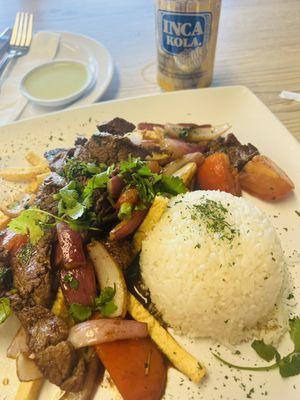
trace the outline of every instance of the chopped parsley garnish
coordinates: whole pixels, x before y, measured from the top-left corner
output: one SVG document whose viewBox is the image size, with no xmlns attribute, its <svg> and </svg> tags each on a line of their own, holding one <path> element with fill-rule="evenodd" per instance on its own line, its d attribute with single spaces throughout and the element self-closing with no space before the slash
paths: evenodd
<svg viewBox="0 0 300 400">
<path fill-rule="evenodd" d="M 230 367 L 242 370 L 255 371 L 268 371 L 277 368 L 279 369 L 279 372 L 282 377 L 287 377 L 294 376 L 300 374 L 300 318 L 298 317 L 296 318 L 290 319 L 289 323 L 290 329 L 290 337 L 294 344 L 294 349 L 291 353 L 286 356 L 282 358 L 278 352 L 273 346 L 265 344 L 262 340 L 255 340 L 251 345 L 258 355 L 266 361 L 270 361 L 275 358 L 276 362 L 268 366 L 260 367 L 239 366 L 231 363 L 223 359 L 217 354 L 213 353 L 214 357 L 216 358 L 224 364 Z"/>
<path fill-rule="evenodd" d="M 83 322 L 90 318 L 92 314 L 92 308 L 88 306 L 85 306 L 81 304 L 73 303 L 72 305 L 71 303 L 69 310 L 70 314 L 74 319 L 77 322 Z"/>
<path fill-rule="evenodd" d="M 10 304 L 10 299 L 6 297 L 2 297 L 1 299 L 0 297 L 0 324 L 1 324 L 12 314 L 12 310 Z"/>
<path fill-rule="evenodd" d="M 201 220 L 205 225 L 208 233 L 216 234 L 222 239 L 231 242 L 235 236 L 239 234 L 238 229 L 232 226 L 226 219 L 228 213 L 228 209 L 224 207 L 222 203 L 220 202 L 209 199 L 205 199 L 202 203 L 194 205 L 192 210 L 191 217 L 194 220 Z"/>
<path fill-rule="evenodd" d="M 69 283 L 69 286 L 73 289 L 77 290 L 79 286 L 79 281 L 73 277 L 72 273 L 70 272 L 68 273 L 64 276 L 63 281 Z"/>
<path fill-rule="evenodd" d="M 300 217 L 300 211 L 296 210 L 295 209 L 295 213 Z"/>
<path fill-rule="evenodd" d="M 98 297 L 96 297 L 95 302 L 95 308 L 100 311 L 102 315 L 106 317 L 109 316 L 114 313 L 117 309 L 117 307 L 113 300 L 116 292 L 116 287 L 114 284 L 114 288 L 110 287 L 107 287 L 103 289 Z"/>
</svg>

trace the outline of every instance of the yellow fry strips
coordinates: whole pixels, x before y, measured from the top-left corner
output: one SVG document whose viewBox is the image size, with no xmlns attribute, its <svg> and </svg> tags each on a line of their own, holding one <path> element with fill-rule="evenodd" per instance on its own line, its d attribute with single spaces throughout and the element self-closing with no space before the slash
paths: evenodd
<svg viewBox="0 0 300 400">
<path fill-rule="evenodd" d="M 149 334 L 153 340 L 174 366 L 175 367 L 195 383 L 199 383 L 206 373 L 205 367 L 195 358 L 180 346 L 176 341 L 159 323 L 139 302 L 133 295 L 129 294 L 128 301 L 128 313 L 136 320 L 142 322 L 147 323 Z"/>
<path fill-rule="evenodd" d="M 15 397 L 15 400 L 37 400 L 39 396 L 40 391 L 44 382 L 43 378 L 33 381 L 20 383 L 18 389 L 17 393 Z"/>
<path fill-rule="evenodd" d="M 0 230 L 4 229 L 7 225 L 10 219 L 10 218 L 1 211 L 0 212 Z"/>
<path fill-rule="evenodd" d="M 148 213 L 144 220 L 136 232 L 133 238 L 134 250 L 137 254 L 141 249 L 142 245 L 142 241 L 146 238 L 146 236 L 154 227 L 160 219 L 166 208 L 169 200 L 165 197 L 160 196 L 156 196 L 153 203 L 150 208 Z"/>
<path fill-rule="evenodd" d="M 48 163 L 44 158 L 40 156 L 36 153 L 32 151 L 31 151 L 27 153 L 25 157 L 28 162 L 33 166 L 43 166 L 48 167 Z"/>
<path fill-rule="evenodd" d="M 27 167 L 19 168 L 5 168 L 0 170 L 0 177 L 7 181 L 15 182 L 19 182 L 30 181 L 35 179 L 37 175 L 43 174 L 49 170 L 47 166 L 43 165 L 40 165 L 36 166 Z"/>
</svg>

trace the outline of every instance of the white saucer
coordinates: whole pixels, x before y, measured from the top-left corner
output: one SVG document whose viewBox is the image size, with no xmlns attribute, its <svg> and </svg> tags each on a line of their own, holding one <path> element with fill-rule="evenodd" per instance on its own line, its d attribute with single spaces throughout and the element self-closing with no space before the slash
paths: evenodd
<svg viewBox="0 0 300 400">
<path fill-rule="evenodd" d="M 97 101 L 103 95 L 111 80 L 113 73 L 113 61 L 111 56 L 107 49 L 99 42 L 93 39 L 83 35 L 74 34 L 69 32 L 54 32 L 60 34 L 60 41 L 58 50 L 54 60 L 65 59 L 72 59 L 84 62 L 89 65 L 93 73 L 96 77 L 96 81 L 88 93 L 65 108 L 77 107 L 91 104 Z M 39 115 L 49 113 L 49 108 L 28 103 L 21 114 L 18 119 L 21 119 Z M 51 108 L 51 111 L 56 111 L 62 109 L 61 108 Z"/>
</svg>

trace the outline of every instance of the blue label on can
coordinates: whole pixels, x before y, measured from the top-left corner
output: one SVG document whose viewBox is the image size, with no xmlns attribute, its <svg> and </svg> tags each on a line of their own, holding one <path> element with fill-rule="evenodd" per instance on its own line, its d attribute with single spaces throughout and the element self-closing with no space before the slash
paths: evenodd
<svg viewBox="0 0 300 400">
<path fill-rule="evenodd" d="M 171 55 L 176 55 L 186 51 L 193 50 L 206 45 L 209 39 L 211 30 L 211 12 L 190 13 L 170 12 L 171 11 L 158 10 L 158 18 L 157 22 L 158 26 L 159 39 L 162 50 Z"/>
</svg>

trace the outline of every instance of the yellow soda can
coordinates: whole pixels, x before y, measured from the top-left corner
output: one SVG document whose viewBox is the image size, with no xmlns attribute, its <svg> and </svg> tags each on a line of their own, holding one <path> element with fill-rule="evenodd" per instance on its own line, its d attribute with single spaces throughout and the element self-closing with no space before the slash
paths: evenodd
<svg viewBox="0 0 300 400">
<path fill-rule="evenodd" d="M 156 32 L 158 67 L 158 73 L 157 77 L 160 87 L 167 91 L 210 86 L 212 80 L 215 52 L 217 37 L 221 4 L 221 0 L 156 0 Z"/>
</svg>

